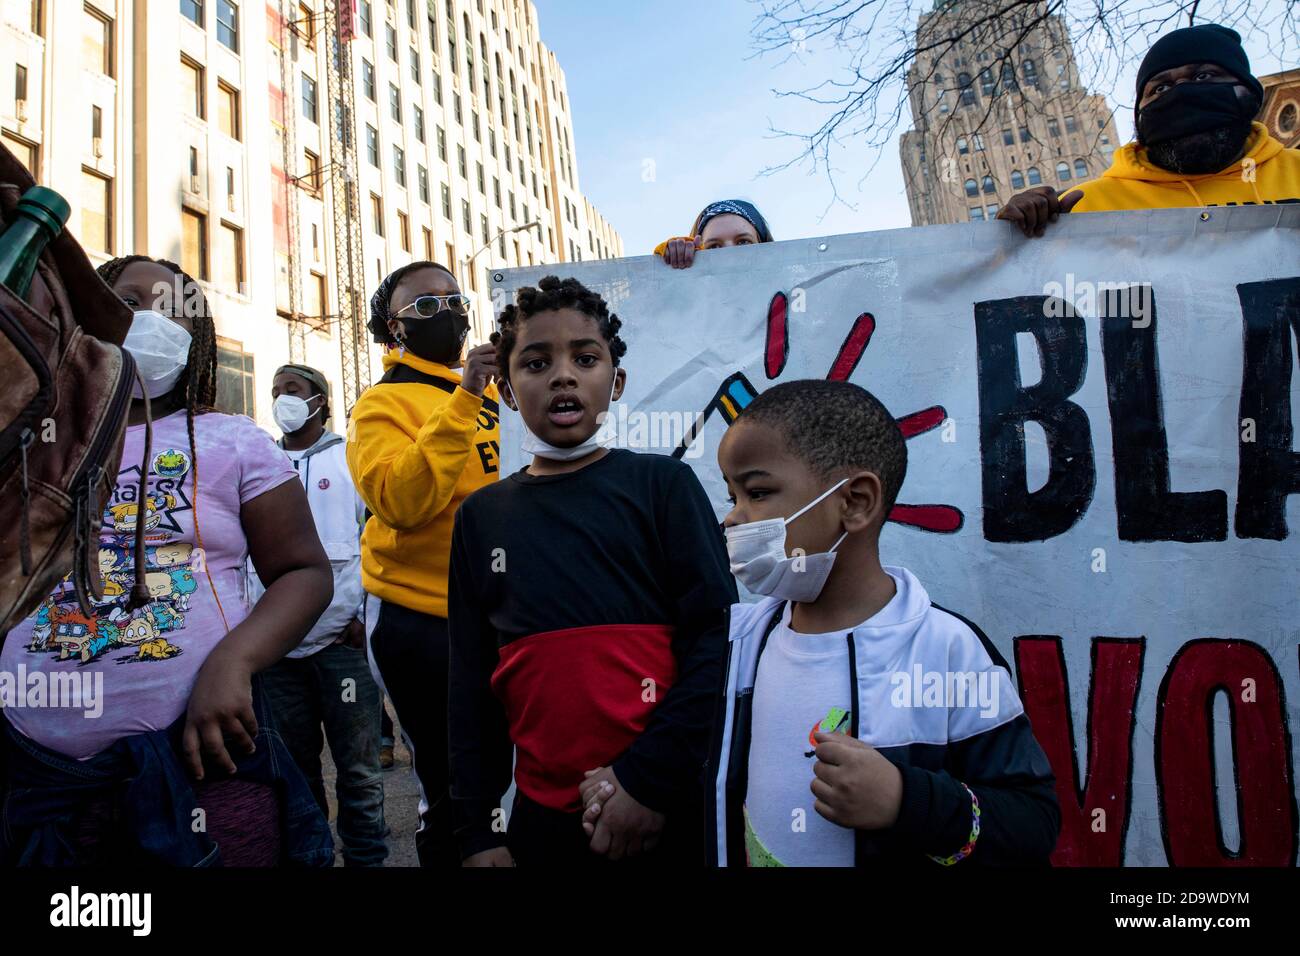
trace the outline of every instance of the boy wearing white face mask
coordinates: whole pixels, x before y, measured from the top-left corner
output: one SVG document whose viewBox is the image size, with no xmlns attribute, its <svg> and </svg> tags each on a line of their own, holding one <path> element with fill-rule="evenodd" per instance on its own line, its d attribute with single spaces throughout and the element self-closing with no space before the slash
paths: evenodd
<svg viewBox="0 0 1300 956">
<path fill-rule="evenodd" d="M 573 867 L 644 855 L 646 865 L 703 865 L 705 855 L 699 816 L 700 778 L 725 650 L 726 614 L 736 597 L 714 511 L 690 467 L 670 457 L 610 448 L 599 426 L 611 400 L 621 396 L 626 374 L 618 363 L 627 348 L 603 299 L 574 280 L 545 277 L 502 313 L 497 351 L 504 402 L 523 417 L 532 464 L 468 496 L 455 517 L 449 588 L 451 792 L 460 849 L 466 865 Z M 584 832 L 580 786 L 604 783 L 612 789 L 598 825 Z M 511 781 L 513 748 L 516 794 L 505 833 L 501 800 Z"/>
<path fill-rule="evenodd" d="M 756 398 L 729 429 L 717 456 L 734 504 L 724 523 L 732 572 L 760 601 L 733 607 L 728 669 L 710 764 L 710 848 L 719 866 L 900 866 L 1045 864 L 1055 844 L 1060 819 L 1051 769 L 1029 726 L 1004 660 L 978 627 L 931 602 L 920 582 L 904 568 L 881 566 L 879 536 L 906 474 L 906 445 L 893 417 L 870 393 L 851 383 L 814 380 L 781 383 Z"/>
</svg>

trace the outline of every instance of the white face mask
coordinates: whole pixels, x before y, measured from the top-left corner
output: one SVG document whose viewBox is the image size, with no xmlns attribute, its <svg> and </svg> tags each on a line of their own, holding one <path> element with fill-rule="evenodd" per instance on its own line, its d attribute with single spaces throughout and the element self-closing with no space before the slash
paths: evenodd
<svg viewBox="0 0 1300 956">
<path fill-rule="evenodd" d="M 134 311 L 133 320 L 122 347 L 131 352 L 145 385 L 144 391 L 151 400 L 165 395 L 172 389 L 186 368 L 192 336 L 178 323 L 153 310 Z M 133 392 L 133 398 L 144 398 L 137 380 Z"/>
<path fill-rule="evenodd" d="M 617 436 L 614 424 L 614 416 L 607 412 L 603 421 L 595 432 L 585 441 L 572 447 L 560 447 L 549 444 L 536 435 L 524 424 L 525 435 L 520 447 L 524 452 L 534 456 L 557 461 L 570 461 L 578 459 L 612 443 Z M 610 392 L 610 403 L 613 404 L 617 378 L 616 368 Z M 511 402 L 518 404 L 508 383 L 503 383 L 503 388 L 511 391 Z"/>
<path fill-rule="evenodd" d="M 836 550 L 848 534 L 843 533 L 828 552 L 791 557 L 786 554 L 786 526 L 824 500 L 849 479 L 844 478 L 789 518 L 775 518 L 746 523 L 726 528 L 725 533 L 731 573 L 752 593 L 803 603 L 814 601 L 819 595 L 834 564 Z"/>
<path fill-rule="evenodd" d="M 286 434 L 295 432 L 302 428 L 311 417 L 323 410 L 323 406 L 313 412 L 309 412 L 309 402 L 322 397 L 318 395 L 309 400 L 290 395 L 281 395 L 274 400 L 273 407 L 273 417 L 278 427 Z"/>
</svg>

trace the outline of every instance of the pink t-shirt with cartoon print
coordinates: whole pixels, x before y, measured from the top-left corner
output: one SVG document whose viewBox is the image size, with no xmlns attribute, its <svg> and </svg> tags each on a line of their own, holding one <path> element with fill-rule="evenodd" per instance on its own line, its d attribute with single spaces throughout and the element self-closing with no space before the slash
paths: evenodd
<svg viewBox="0 0 1300 956">
<path fill-rule="evenodd" d="M 247 417 L 213 412 L 194 418 L 195 456 L 191 455 L 184 410 L 154 422 L 145 508 L 137 500 L 145 427 L 128 427 L 115 490 L 105 509 L 98 555 L 106 592 L 89 617 L 82 614 L 69 578 L 65 579 L 31 616 L 9 634 L 0 657 L 0 670 L 12 683 L 0 692 L 4 715 L 22 734 L 51 749 L 81 760 L 97 754 L 124 736 L 166 728 L 184 712 L 198 670 L 216 644 L 247 615 L 245 569 L 248 549 L 240 518 L 240 505 L 297 476 L 291 463 L 266 432 Z M 153 600 L 129 613 L 125 607 L 134 583 L 135 526 L 142 509 L 146 520 L 146 581 Z"/>
</svg>

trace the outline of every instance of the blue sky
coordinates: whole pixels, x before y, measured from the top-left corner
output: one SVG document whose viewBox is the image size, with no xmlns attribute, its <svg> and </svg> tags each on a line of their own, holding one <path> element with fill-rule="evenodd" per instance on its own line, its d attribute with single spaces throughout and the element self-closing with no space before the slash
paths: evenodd
<svg viewBox="0 0 1300 956">
<path fill-rule="evenodd" d="M 761 171 L 798 155 L 800 142 L 775 136 L 769 128 L 807 130 L 821 121 L 820 108 L 772 92 L 806 86 L 826 78 L 843 63 L 833 51 L 810 51 L 798 62 L 755 56 L 750 35 L 756 7 L 746 0 L 601 0 L 537 0 L 542 39 L 556 54 L 566 73 L 574 120 L 580 187 L 623 236 L 626 255 L 647 254 L 658 240 L 687 231 L 697 210 L 715 198 L 748 198 L 762 210 L 778 240 L 910 226 L 895 137 L 879 156 L 849 141 L 834 157 L 841 196 L 855 208 L 831 204 L 832 192 L 823 172 L 797 167 L 764 177 Z M 1246 46 L 1257 74 L 1283 68 L 1265 49 L 1266 38 L 1247 37 Z M 1121 73 L 1116 88 L 1131 90 L 1136 62 Z M 1131 112 L 1121 108 L 1117 121 L 1122 136 L 1131 133 Z"/>
</svg>

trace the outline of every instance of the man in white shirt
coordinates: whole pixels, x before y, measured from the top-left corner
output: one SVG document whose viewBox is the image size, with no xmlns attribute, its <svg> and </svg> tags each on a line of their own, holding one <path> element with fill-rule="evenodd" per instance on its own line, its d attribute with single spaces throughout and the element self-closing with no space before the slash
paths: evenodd
<svg viewBox="0 0 1300 956">
<path fill-rule="evenodd" d="M 296 649 L 262 675 L 280 735 L 308 780 L 321 809 L 328 814 L 320 757 L 326 739 L 337 771 L 338 832 L 345 865 L 382 866 L 387 854 L 380 761 L 380 692 L 370 672 L 365 651 L 364 602 L 360 564 L 360 534 L 366 508 L 355 490 L 346 461 L 344 438 L 325 428 L 330 415 L 328 382 L 322 373 L 308 366 L 293 364 L 278 368 L 273 381 L 274 417 L 284 436 L 278 442 L 293 463 L 305 487 L 318 534 L 332 566 L 334 581 L 334 599 Z"/>
</svg>

